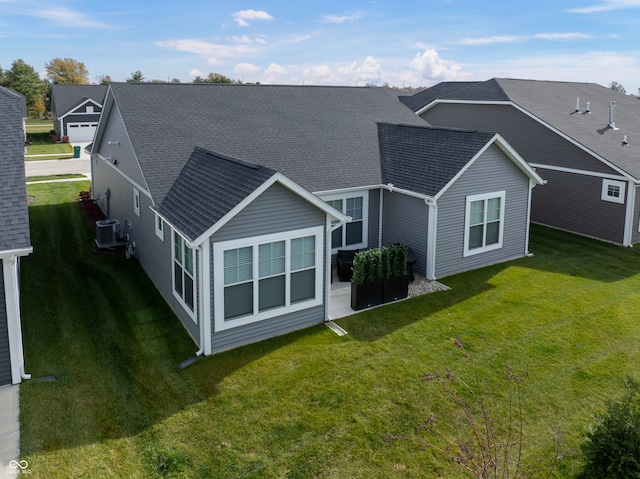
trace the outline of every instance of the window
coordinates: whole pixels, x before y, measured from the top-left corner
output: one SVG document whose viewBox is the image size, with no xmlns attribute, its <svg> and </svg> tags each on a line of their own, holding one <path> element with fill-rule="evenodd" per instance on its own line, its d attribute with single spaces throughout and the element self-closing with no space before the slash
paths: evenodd
<svg viewBox="0 0 640 479">
<path fill-rule="evenodd" d="M 468 196 L 466 199 L 466 207 L 464 249 L 464 256 L 472 255 L 500 248 L 502 247 L 504 224 L 504 207 L 506 192 L 502 191 L 488 194 Z"/>
<path fill-rule="evenodd" d="M 625 190 L 626 183 L 622 181 L 618 181 L 606 179 L 603 179 L 602 187 L 601 200 L 624 204 Z"/>
<path fill-rule="evenodd" d="M 155 232 L 158 237 L 163 241 L 164 241 L 164 234 L 163 229 L 164 223 L 161 217 L 157 214 L 155 216 Z"/>
<path fill-rule="evenodd" d="M 185 240 L 174 230 L 173 239 L 174 282 L 174 294 L 187 309 L 192 313 L 194 312 L 194 250 L 186 245 Z"/>
<path fill-rule="evenodd" d="M 332 232 L 332 249 L 335 250 L 346 247 L 353 248 L 361 248 L 367 246 L 367 226 L 368 204 L 368 195 L 361 195 L 332 195 L 323 198 L 328 204 L 346 215 L 351 217 L 352 221 L 338 228 Z M 337 223 L 337 220 L 332 223 Z"/>
<path fill-rule="evenodd" d="M 216 280 L 216 298 L 223 298 L 216 301 L 216 330 L 223 330 L 304 309 L 322 304 L 323 253 L 322 249 L 323 227 L 319 227 L 214 244 L 214 261 L 222 266 L 222 272 Z"/>
<path fill-rule="evenodd" d="M 138 189 L 134 188 L 133 193 L 133 203 L 134 211 L 137 216 L 140 216 L 140 194 Z"/>
</svg>

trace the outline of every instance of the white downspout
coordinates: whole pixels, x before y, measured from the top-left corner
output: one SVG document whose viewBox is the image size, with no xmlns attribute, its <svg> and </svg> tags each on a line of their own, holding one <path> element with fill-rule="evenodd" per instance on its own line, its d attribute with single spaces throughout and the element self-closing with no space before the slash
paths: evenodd
<svg viewBox="0 0 640 479">
<path fill-rule="evenodd" d="M 637 185 L 636 185 L 630 181 L 627 184 L 627 204 L 625 221 L 624 236 L 624 246 L 632 247 L 633 243 L 633 225 L 634 219 L 635 201 L 635 197 L 637 190 Z"/>
<path fill-rule="evenodd" d="M 203 301 L 202 328 L 201 335 L 203 335 L 200 349 L 204 349 L 204 355 L 211 355 L 212 326 L 213 322 L 211 303 L 212 288 L 211 285 L 211 252 L 210 239 L 207 237 L 202 246 L 202 281 Z"/>
<path fill-rule="evenodd" d="M 426 269 L 425 274 L 428 280 L 436 280 L 435 272 L 436 250 L 437 226 L 437 205 L 433 199 L 425 199 L 425 204 L 429 207 L 428 218 L 427 247 Z"/>
<path fill-rule="evenodd" d="M 535 183 L 530 179 L 529 185 L 528 204 L 527 209 L 526 232 L 526 241 L 524 254 L 529 256 L 530 227 L 531 221 L 531 209 L 533 189 L 535 187 Z"/>
<path fill-rule="evenodd" d="M 380 188 L 379 209 L 379 219 L 378 244 L 378 248 L 382 248 L 383 234 L 383 211 L 384 199 L 383 201 L 384 193 L 384 188 Z"/>
<path fill-rule="evenodd" d="M 206 294 L 203 294 L 205 290 L 203 283 L 204 272 L 203 263 L 202 245 L 194 249 L 197 253 L 198 261 L 198 271 L 199 299 L 198 304 L 199 306 L 198 321 L 200 341 L 199 340 L 200 347 L 198 351 L 196 351 L 195 356 L 200 357 L 204 351 L 204 303 Z"/>
<path fill-rule="evenodd" d="M 19 287 L 18 278 L 18 255 L 3 258 L 3 271 L 8 318 L 14 317 L 15 321 L 7 321 L 9 341 L 12 376 L 12 383 L 16 383 L 20 382 L 18 376 L 22 379 L 26 380 L 31 379 L 31 375 L 25 372 L 24 355 L 22 336 Z M 18 365 L 18 369 L 16 371 L 16 365 Z"/>
<path fill-rule="evenodd" d="M 331 218 L 328 214 L 326 215 L 325 240 L 326 244 L 325 249 L 325 278 L 325 321 L 331 321 L 330 313 L 331 291 L 332 266 L 331 261 L 331 256 L 332 252 L 331 243 L 332 232 L 344 225 L 344 222 L 340 221 L 333 225 Z M 350 217 L 348 221 L 352 221 Z"/>
</svg>

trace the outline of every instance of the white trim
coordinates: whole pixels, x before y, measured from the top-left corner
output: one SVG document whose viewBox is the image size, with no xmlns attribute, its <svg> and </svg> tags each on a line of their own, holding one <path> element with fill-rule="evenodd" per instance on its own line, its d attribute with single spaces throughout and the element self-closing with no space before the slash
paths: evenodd
<svg viewBox="0 0 640 479">
<path fill-rule="evenodd" d="M 488 141 L 482 149 L 459 171 L 434 197 L 436 201 L 471 167 L 471 165 L 485 153 L 488 148 L 494 144 L 522 171 L 533 181 L 538 184 L 543 184 L 544 181 L 535 171 L 508 143 L 501 135 L 496 133 L 492 139 Z"/>
<path fill-rule="evenodd" d="M 436 259 L 437 235 L 437 222 L 438 208 L 436 203 L 424 201 L 428 207 L 428 224 L 426 256 L 426 271 L 425 271 L 427 279 L 432 280 L 436 279 L 435 273 Z"/>
<path fill-rule="evenodd" d="M 85 111 L 86 112 L 77 112 L 76 110 L 81 107 L 85 106 L 89 103 L 91 103 L 101 109 L 102 109 L 102 105 L 96 101 L 88 97 L 87 99 L 79 103 L 71 109 L 62 115 L 56 118 L 59 120 L 63 120 L 66 117 L 70 115 L 100 115 L 101 112 L 93 112 L 89 113 Z"/>
<path fill-rule="evenodd" d="M 184 248 L 190 248 L 193 252 L 192 260 L 193 262 L 192 266 L 193 272 L 191 276 L 193 280 L 193 309 L 188 306 L 183 297 L 178 294 L 176 290 L 175 277 L 175 238 L 174 234 L 171 234 L 171 267 L 172 289 L 173 296 L 179 303 L 190 317 L 197 325 L 197 308 L 198 304 L 197 299 L 198 286 L 196 272 L 196 267 L 197 261 L 196 248 L 189 247 L 187 242 L 177 230 L 172 230 L 183 240 L 182 249 L 182 260 L 184 263 Z M 184 265 L 182 263 L 181 268 L 184 275 Z M 183 293 L 184 295 L 184 279 L 183 281 Z"/>
<path fill-rule="evenodd" d="M 416 112 L 418 116 L 439 104 L 461 104 L 484 105 L 500 105 L 511 106 L 574 145 L 593 157 L 616 171 L 626 179 L 638 183 L 640 180 L 633 177 L 620 168 L 615 165 L 605 158 L 591 150 L 581 143 L 575 140 L 555 127 L 529 112 L 512 101 L 480 101 L 454 100 L 436 99 Z"/>
<path fill-rule="evenodd" d="M 601 200 L 621 204 L 625 204 L 626 182 L 608 179 L 604 178 L 602 181 Z M 618 196 L 609 195 L 609 186 L 618 187 Z"/>
<path fill-rule="evenodd" d="M 26 256 L 32 253 L 33 251 L 33 247 L 29 247 L 27 248 L 8 250 L 0 250 L 0 258 L 18 256 Z"/>
<path fill-rule="evenodd" d="M 494 250 L 502 248 L 503 243 L 505 216 L 506 190 L 494 192 L 474 195 L 470 195 L 466 197 L 465 217 L 465 223 L 463 257 L 466 257 Z M 471 204 L 477 201 L 487 200 L 500 197 L 500 219 L 499 242 L 492 244 L 470 249 L 468 245 L 469 240 Z M 487 211 L 485 207 L 485 214 L 484 225 L 486 225 L 486 215 Z M 486 228 L 484 231 L 486 239 Z"/>
<path fill-rule="evenodd" d="M 358 243 L 346 245 L 346 227 L 343 228 L 342 233 L 342 245 L 336 248 L 332 248 L 332 254 L 337 254 L 338 249 L 353 248 L 368 248 L 369 206 L 369 190 L 353 190 L 347 193 L 336 193 L 329 195 L 325 195 L 321 196 L 322 201 L 326 202 L 327 201 L 342 200 L 342 212 L 346 217 L 347 199 L 362 197 L 362 241 Z M 348 217 L 350 222 L 352 222 L 354 218 Z M 331 238 L 327 239 L 330 243 Z"/>
<path fill-rule="evenodd" d="M 161 216 L 156 212 L 154 210 L 154 217 L 155 233 L 157 237 L 161 239 L 164 243 L 164 225 L 165 223 Z"/>
<path fill-rule="evenodd" d="M 149 191 L 120 170 L 106 157 L 98 153 L 93 153 L 93 155 L 103 161 L 103 163 L 109 166 L 121 176 L 125 179 L 135 188 L 136 188 L 147 197 L 151 198 L 151 195 Z"/>
<path fill-rule="evenodd" d="M 3 269 L 5 302 L 7 320 L 7 324 L 12 384 L 19 384 L 21 380 L 31 378 L 24 371 L 24 353 L 23 349 L 20 304 L 20 293 L 18 279 L 18 256 L 2 258 Z"/>
<path fill-rule="evenodd" d="M 202 288 L 200 288 L 202 300 L 202 312 L 200 319 L 202 325 L 203 337 L 200 346 L 205 355 L 210 355 L 212 351 L 212 318 L 211 301 L 212 297 L 211 280 L 211 249 L 210 240 L 208 237 L 202 245 L 201 278 L 202 276 Z"/>
<path fill-rule="evenodd" d="M 319 197 L 305 189 L 282 174 L 277 172 L 230 210 L 227 214 L 199 236 L 190 242 L 191 246 L 199 246 L 206 238 L 210 237 L 219 230 L 270 187 L 274 184 L 278 183 L 304 199 L 322 211 L 338 220 L 342 222 L 349 222 L 350 218 L 333 208 Z"/>
<path fill-rule="evenodd" d="M 213 244 L 214 265 L 220 265 L 220 267 L 214 267 L 214 324 L 216 332 L 222 331 L 299 311 L 320 305 L 324 303 L 323 290 L 324 285 L 323 278 L 325 270 L 323 266 L 325 262 L 324 256 L 323 237 L 324 230 L 323 226 L 309 228 L 219 242 Z M 226 250 L 252 246 L 254 258 L 253 265 L 253 282 L 259 281 L 258 268 L 260 263 L 256 260 L 258 253 L 257 245 L 285 240 L 285 261 L 286 293 L 285 306 L 257 313 L 259 305 L 257 298 L 259 293 L 258 288 L 254 288 L 254 314 L 225 321 L 224 316 L 224 264 L 224 254 Z M 316 240 L 315 261 L 315 279 L 316 291 L 313 299 L 290 305 L 290 278 L 292 272 L 290 268 L 290 241 L 300 237 L 315 236 Z"/>
<path fill-rule="evenodd" d="M 582 175 L 587 176 L 591 176 L 595 177 L 604 178 L 616 179 L 624 181 L 628 181 L 629 179 L 623 176 L 618 176 L 609 174 L 576 169 L 543 164 L 535 163 L 531 163 L 530 165 L 535 168 L 539 168 L 549 170 Z"/>
<path fill-rule="evenodd" d="M 139 217 L 141 216 L 140 207 L 140 191 L 136 188 L 134 186 L 133 191 L 133 210 L 135 214 Z"/>
</svg>

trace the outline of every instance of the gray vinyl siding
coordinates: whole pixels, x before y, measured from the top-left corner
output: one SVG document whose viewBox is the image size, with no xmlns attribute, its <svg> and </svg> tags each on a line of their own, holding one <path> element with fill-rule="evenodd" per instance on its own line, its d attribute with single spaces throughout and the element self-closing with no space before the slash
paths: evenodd
<svg viewBox="0 0 640 479">
<path fill-rule="evenodd" d="M 428 238 L 428 229 L 429 209 L 424 200 L 394 192 L 384 191 L 383 216 L 383 245 L 387 246 L 396 243 L 402 243 L 410 246 L 416 257 L 414 271 L 424 275 L 426 271 L 426 253 Z"/>
<path fill-rule="evenodd" d="M 142 172 L 136 157 L 119 110 L 115 103 L 109 112 L 109 118 L 103 118 L 102 122 L 106 124 L 102 142 L 98 147 L 98 152 L 105 158 L 110 157 L 117 160 L 117 169 L 133 181 L 145 189 L 148 189 Z M 108 143 L 118 141 L 117 145 Z"/>
<path fill-rule="evenodd" d="M 4 285 L 3 263 L 0 259 L 0 386 L 6 385 L 12 383 L 11 372 L 11 360 L 10 356 L 8 332 L 6 305 Z"/>
<path fill-rule="evenodd" d="M 624 239 L 624 228 L 626 212 L 626 195 L 624 204 L 601 200 L 603 178 L 578 174 L 555 171 L 538 168 L 537 171 L 548 183 L 542 187 L 537 187 L 533 190 L 531 220 L 538 223 L 621 244 Z"/>
<path fill-rule="evenodd" d="M 437 201 L 438 207 L 435 274 L 438 278 L 524 256 L 527 251 L 527 216 L 529 185 L 529 178 L 494 145 L 483 153 Z M 506 190 L 503 245 L 500 249 L 463 257 L 465 230 L 466 196 L 496 192 Z"/>
<path fill-rule="evenodd" d="M 631 186 L 635 189 L 635 207 L 633 215 L 632 224 L 632 244 L 640 243 L 640 187 L 635 186 Z"/>
<path fill-rule="evenodd" d="M 121 236 L 129 235 L 130 242 L 135 242 L 135 257 L 183 324 L 196 343 L 199 343 L 200 334 L 198 325 L 186 311 L 183 306 L 173 295 L 172 229 L 164 223 L 164 242 L 155 234 L 155 213 L 151 210 L 152 200 L 144 190 L 140 190 L 140 217 L 133 210 L 133 196 L 134 186 L 123 174 L 130 176 L 138 176 L 137 181 L 142 182 L 139 166 L 132 154 L 126 134 L 118 128 L 122 122 L 109 122 L 109 132 L 99 150 L 103 156 L 113 156 L 119 160 L 115 167 L 100 159 L 92 158 L 93 180 L 93 194 L 103 212 L 107 211 L 106 189 L 110 189 L 109 210 L 109 217 L 119 220 Z M 119 140 L 119 146 L 106 145 L 106 140 Z M 196 272 L 194 287 L 196 288 L 196 300 L 199 293 L 198 277 Z"/>
<path fill-rule="evenodd" d="M 368 241 L 367 248 L 376 248 L 380 247 L 379 243 L 380 219 L 380 190 L 378 189 L 368 191 L 369 196 L 368 233 Z"/>
<path fill-rule="evenodd" d="M 216 277 L 214 273 L 217 266 L 214 262 L 213 245 L 218 242 L 289 231 L 299 229 L 326 225 L 326 215 L 315 207 L 281 185 L 275 184 L 243 210 L 211 238 L 211 282 L 212 286 L 211 317 L 214 317 L 216 299 L 214 293 Z M 300 329 L 323 322 L 326 316 L 325 304 L 315 307 L 219 332 L 212 331 L 212 352 L 215 353 Z M 321 246 L 326 246 L 326 235 Z M 323 270 L 324 278 L 324 265 L 319 265 Z"/>
<path fill-rule="evenodd" d="M 423 119 L 433 126 L 439 126 L 486 130 L 499 132 L 509 143 L 527 162 L 609 174 L 616 174 L 614 170 L 537 121 L 509 105 L 447 104 L 439 104 L 421 115 Z"/>
</svg>

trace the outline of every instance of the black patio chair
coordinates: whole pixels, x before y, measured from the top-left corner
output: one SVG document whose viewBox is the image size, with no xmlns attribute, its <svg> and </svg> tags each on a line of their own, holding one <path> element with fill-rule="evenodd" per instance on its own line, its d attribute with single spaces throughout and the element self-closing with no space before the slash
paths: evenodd
<svg viewBox="0 0 640 479">
<path fill-rule="evenodd" d="M 349 282 L 351 279 L 353 262 L 355 255 L 360 251 L 357 249 L 353 250 L 338 250 L 336 260 L 338 277 L 340 282 Z"/>
</svg>

